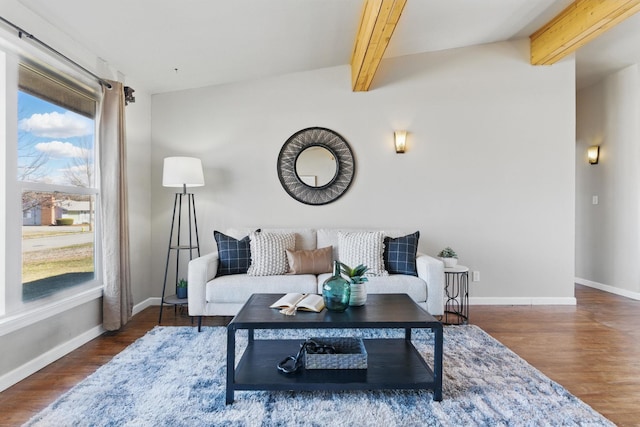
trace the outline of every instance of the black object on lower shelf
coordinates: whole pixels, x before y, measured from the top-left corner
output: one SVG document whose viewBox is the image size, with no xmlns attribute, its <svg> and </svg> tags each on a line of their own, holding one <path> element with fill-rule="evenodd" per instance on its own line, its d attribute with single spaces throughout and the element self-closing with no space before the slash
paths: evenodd
<svg viewBox="0 0 640 427">
<path fill-rule="evenodd" d="M 276 368 L 277 363 L 288 354 L 295 354 L 299 347 L 301 340 L 255 340 L 248 345 L 236 368 L 234 389 L 239 390 L 359 390 L 382 389 L 421 389 L 434 387 L 434 376 L 432 371 L 409 341 L 402 339 L 365 339 L 364 343 L 368 356 L 368 369 L 301 369 L 295 373 L 283 375 Z"/>
</svg>

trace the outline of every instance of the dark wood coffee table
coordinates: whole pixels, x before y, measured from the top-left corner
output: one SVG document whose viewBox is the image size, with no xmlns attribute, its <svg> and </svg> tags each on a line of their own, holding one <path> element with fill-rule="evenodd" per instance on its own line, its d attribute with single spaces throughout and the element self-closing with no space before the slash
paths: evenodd
<svg viewBox="0 0 640 427">
<path fill-rule="evenodd" d="M 233 403 L 235 390 L 363 390 L 386 389 L 431 389 L 434 393 L 433 400 L 442 401 L 442 374 L 443 328 L 441 323 L 420 307 L 407 294 L 369 294 L 365 305 L 360 307 L 349 307 L 343 314 L 324 310 L 320 313 L 298 312 L 296 316 L 286 316 L 268 307 L 283 294 L 253 294 L 227 327 L 227 375 L 226 404 Z M 297 354 L 303 339 L 282 340 L 268 339 L 262 340 L 254 339 L 254 329 L 303 329 L 308 328 L 319 329 L 316 336 L 322 336 L 321 329 L 352 328 L 401 328 L 405 330 L 405 337 L 397 339 L 365 339 L 364 343 L 368 356 L 368 368 L 364 370 L 300 370 L 292 374 L 285 374 L 278 371 L 276 366 L 285 356 Z M 432 369 L 411 343 L 411 332 L 413 328 L 430 328 L 435 334 Z M 235 367 L 236 333 L 239 329 L 248 329 L 248 345 Z"/>
</svg>

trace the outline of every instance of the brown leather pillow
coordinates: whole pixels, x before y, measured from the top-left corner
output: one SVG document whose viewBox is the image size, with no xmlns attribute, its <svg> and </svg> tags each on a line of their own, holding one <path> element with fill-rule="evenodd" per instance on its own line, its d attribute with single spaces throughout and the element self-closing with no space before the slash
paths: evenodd
<svg viewBox="0 0 640 427">
<path fill-rule="evenodd" d="M 327 247 L 314 250 L 305 250 L 293 251 L 288 249 L 286 250 L 289 266 L 289 274 L 315 274 L 328 273 L 332 272 L 333 254 L 332 246 Z"/>
</svg>

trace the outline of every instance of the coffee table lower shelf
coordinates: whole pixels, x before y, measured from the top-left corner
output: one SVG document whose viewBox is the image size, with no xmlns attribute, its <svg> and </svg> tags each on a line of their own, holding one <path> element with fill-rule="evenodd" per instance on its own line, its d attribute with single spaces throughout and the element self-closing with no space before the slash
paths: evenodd
<svg viewBox="0 0 640 427">
<path fill-rule="evenodd" d="M 234 390 L 303 390 L 307 391 L 324 390 L 367 390 L 390 389 L 431 389 L 435 391 L 434 400 L 441 400 L 441 390 L 438 394 L 433 371 L 423 359 L 410 341 L 403 339 L 365 339 L 364 343 L 368 356 L 368 369 L 356 370 L 301 370 L 292 374 L 285 374 L 277 370 L 276 365 L 287 356 L 296 354 L 303 340 L 254 340 L 248 344 L 234 372 L 234 380 L 227 383 L 227 403 L 232 403 Z"/>
</svg>

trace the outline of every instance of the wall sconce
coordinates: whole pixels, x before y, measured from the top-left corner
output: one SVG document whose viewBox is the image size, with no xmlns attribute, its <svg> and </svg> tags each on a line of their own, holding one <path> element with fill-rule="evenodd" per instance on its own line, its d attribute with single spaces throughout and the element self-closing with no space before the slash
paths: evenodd
<svg viewBox="0 0 640 427">
<path fill-rule="evenodd" d="M 405 152 L 407 131 L 401 130 L 397 130 L 399 131 L 394 131 L 395 146 L 396 152 L 397 153 L 403 153 Z"/>
<path fill-rule="evenodd" d="M 600 146 L 596 145 L 594 146 L 590 146 L 587 151 L 588 159 L 589 163 L 593 165 L 598 164 L 599 158 L 599 147 Z"/>
</svg>

